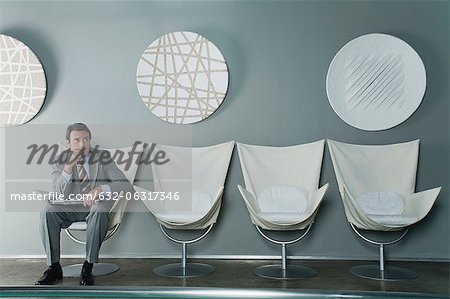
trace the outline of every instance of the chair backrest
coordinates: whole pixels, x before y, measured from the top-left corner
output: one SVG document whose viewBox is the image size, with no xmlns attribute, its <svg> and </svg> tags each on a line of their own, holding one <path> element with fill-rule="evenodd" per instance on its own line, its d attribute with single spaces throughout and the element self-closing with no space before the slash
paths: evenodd
<svg viewBox="0 0 450 299">
<path fill-rule="evenodd" d="M 141 157 L 144 150 L 142 144 L 136 145 L 136 151 L 139 154 L 129 157 L 129 153 L 133 147 L 122 148 L 116 149 L 106 149 L 110 154 L 117 166 L 123 173 L 132 186 L 135 179 Z M 114 204 L 110 211 L 111 214 L 109 224 L 109 229 L 121 223 L 128 202 L 125 195 L 118 199 Z M 131 164 L 130 164 L 128 169 L 125 170 L 127 163 L 121 163 L 129 158 L 133 159 Z M 123 157 L 119 154 L 123 152 Z"/>
<path fill-rule="evenodd" d="M 328 140 L 328 144 L 339 188 L 341 192 L 344 184 L 354 197 L 369 191 L 389 191 L 397 193 L 404 196 L 414 194 L 419 150 L 419 140 L 403 143 L 387 145 L 359 145 L 349 144 Z"/>
<path fill-rule="evenodd" d="M 143 145 L 139 143 L 136 147 L 136 151 L 138 154 L 131 157 L 132 162 L 127 170 L 126 168 L 127 164 L 126 160 L 130 158 L 129 153 L 133 147 L 129 147 L 116 149 L 104 149 L 110 153 L 110 154 L 117 166 L 122 172 L 130 183 L 131 185 L 134 182 L 139 165 L 139 162 L 143 152 Z M 123 152 L 123 157 L 121 156 Z"/>
<path fill-rule="evenodd" d="M 261 193 L 257 194 L 257 203 L 259 208 L 261 212 L 269 212 L 292 213 L 302 213 L 306 210 L 307 206 L 307 200 L 308 196 L 304 190 L 298 187 L 289 185 L 273 185 L 275 186 L 270 186 L 265 189 Z"/>
<path fill-rule="evenodd" d="M 309 192 L 317 189 L 319 184 L 325 139 L 320 141 L 299 145 L 283 147 L 276 147 L 249 145 L 238 143 L 238 149 L 240 162 L 244 178 L 246 189 L 256 196 L 269 186 L 278 185 L 288 185 L 297 186 Z"/>
<path fill-rule="evenodd" d="M 156 150 L 163 151 L 168 162 L 160 165 L 152 163 L 152 169 L 154 184 L 154 191 L 169 193 L 179 192 L 180 200 L 176 201 L 172 200 L 165 200 L 164 203 L 166 211 L 195 211 L 199 209 L 204 211 L 206 209 L 205 204 L 214 204 L 207 195 L 209 195 L 213 200 L 224 184 L 230 161 L 234 145 L 234 141 L 206 147 L 198 147 L 196 148 L 161 145 L 156 145 Z"/>
</svg>

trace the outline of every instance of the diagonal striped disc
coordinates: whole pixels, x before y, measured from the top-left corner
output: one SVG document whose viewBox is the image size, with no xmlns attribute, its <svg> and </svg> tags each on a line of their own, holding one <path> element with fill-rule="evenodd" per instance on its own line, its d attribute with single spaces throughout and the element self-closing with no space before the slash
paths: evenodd
<svg viewBox="0 0 450 299">
<path fill-rule="evenodd" d="M 164 121 L 177 124 L 186 124 L 198 122 L 204 120 L 216 111 L 225 98 L 228 87 L 228 70 L 223 56 L 218 48 L 203 36 L 190 32 L 173 32 L 162 36 L 153 42 L 144 52 L 139 61 L 137 69 L 137 85 L 140 96 L 149 110 Z"/>
<path fill-rule="evenodd" d="M 20 41 L 12 37 L 0 34 L 0 126 L 10 127 L 26 123 L 34 117 L 39 111 L 43 105 L 46 94 L 46 80 L 44 70 L 36 55 L 32 52 L 30 48 Z"/>
<path fill-rule="evenodd" d="M 345 45 L 334 57 L 329 67 L 326 84 L 328 99 L 333 109 L 340 118 L 351 126 L 364 130 L 373 131 L 389 129 L 400 124 L 408 119 L 418 108 L 424 95 L 426 86 L 426 72 L 422 61 L 414 49 L 401 39 L 385 34 L 368 34 L 354 39 Z"/>
</svg>

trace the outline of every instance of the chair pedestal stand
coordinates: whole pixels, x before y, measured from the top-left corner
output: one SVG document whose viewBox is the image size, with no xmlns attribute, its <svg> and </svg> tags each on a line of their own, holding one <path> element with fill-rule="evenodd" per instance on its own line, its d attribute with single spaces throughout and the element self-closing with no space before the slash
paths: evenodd
<svg viewBox="0 0 450 299">
<path fill-rule="evenodd" d="M 110 274 L 119 270 L 120 266 L 116 264 L 110 263 L 97 263 L 93 265 L 92 273 L 94 277 Z M 82 264 L 76 264 L 63 267 L 63 276 L 65 277 L 76 278 L 80 277 L 81 270 L 82 268 Z M 86 242 L 81 240 L 76 237 L 67 229 L 65 231 L 70 238 L 75 242 L 86 246 Z M 103 242 L 110 238 L 118 229 L 120 224 L 118 224 L 108 233 Z"/>
<path fill-rule="evenodd" d="M 120 268 L 117 264 L 109 263 L 95 263 L 93 269 L 92 268 L 92 273 L 94 277 L 110 274 L 119 270 Z M 66 277 L 76 278 L 80 277 L 81 270 L 82 268 L 82 264 L 73 264 L 75 265 L 71 265 L 64 267 L 63 268 L 63 276 Z"/>
<path fill-rule="evenodd" d="M 268 265 L 257 267 L 254 271 L 255 274 L 261 277 L 271 279 L 291 280 L 294 279 L 308 278 L 313 277 L 317 273 L 314 269 L 307 267 L 295 265 L 290 265 L 288 268 L 287 261 L 287 245 L 292 244 L 299 241 L 304 238 L 311 228 L 311 223 L 307 228 L 305 232 L 299 237 L 295 239 L 288 241 L 279 241 L 271 238 L 264 234 L 258 226 L 256 226 L 257 230 L 264 238 L 273 243 L 280 245 L 282 250 L 282 256 L 281 265 Z"/>
<path fill-rule="evenodd" d="M 204 233 L 199 237 L 195 239 L 185 241 L 176 239 L 171 236 L 166 232 L 160 223 L 160 227 L 164 235 L 170 240 L 174 242 L 182 245 L 182 252 L 181 263 L 175 263 L 163 265 L 155 268 L 153 271 L 156 274 L 163 277 L 184 278 L 203 276 L 212 272 L 216 269 L 212 266 L 207 264 L 199 263 L 187 263 L 187 245 L 194 243 L 204 238 L 210 231 L 213 225 L 213 224 L 210 225 L 205 233 Z"/>
<path fill-rule="evenodd" d="M 350 270 L 351 273 L 360 277 L 377 280 L 389 281 L 402 280 L 410 280 L 415 279 L 418 275 L 414 272 L 410 270 L 404 268 L 391 266 L 385 266 L 384 255 L 384 246 L 394 244 L 400 241 L 408 233 L 408 227 L 400 237 L 392 241 L 386 242 L 380 242 L 369 239 L 361 234 L 354 226 L 351 222 L 350 224 L 355 233 L 366 242 L 379 246 L 379 266 L 373 264 L 371 265 L 360 265 L 351 267 Z"/>
</svg>

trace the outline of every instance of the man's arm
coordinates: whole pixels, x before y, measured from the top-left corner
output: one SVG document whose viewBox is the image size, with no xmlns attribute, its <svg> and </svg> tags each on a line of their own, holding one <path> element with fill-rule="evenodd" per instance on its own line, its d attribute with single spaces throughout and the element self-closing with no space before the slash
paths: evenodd
<svg viewBox="0 0 450 299">
<path fill-rule="evenodd" d="M 68 198 L 69 192 L 71 188 L 72 183 L 73 171 L 74 164 L 81 158 L 77 156 L 74 160 L 72 151 L 65 150 L 67 151 L 62 152 L 60 157 L 56 160 L 60 161 L 61 159 L 65 164 L 55 163 L 51 165 L 52 169 L 53 186 L 55 191 L 64 195 L 64 198 Z"/>
<path fill-rule="evenodd" d="M 53 181 L 53 185 L 54 191 L 59 193 L 64 194 L 64 198 L 67 198 L 69 193 L 72 182 L 72 173 L 69 174 L 64 171 L 64 167 L 61 165 L 56 163 L 51 165 L 52 169 L 51 173 Z"/>
</svg>

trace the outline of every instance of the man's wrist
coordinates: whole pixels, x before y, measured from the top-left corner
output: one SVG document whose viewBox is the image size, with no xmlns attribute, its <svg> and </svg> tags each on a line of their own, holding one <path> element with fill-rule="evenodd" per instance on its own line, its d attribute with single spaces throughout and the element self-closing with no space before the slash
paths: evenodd
<svg viewBox="0 0 450 299">
<path fill-rule="evenodd" d="M 100 188 L 100 192 L 104 193 L 102 194 L 104 195 L 108 195 L 106 194 L 111 193 L 111 189 L 109 185 L 105 184 L 98 186 Z"/>
<path fill-rule="evenodd" d="M 64 170 L 63 169 L 62 175 L 68 183 L 71 181 L 72 177 L 72 173 L 69 173 Z"/>
</svg>

